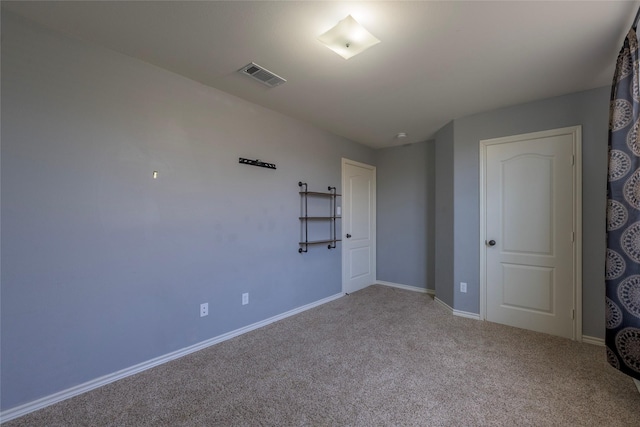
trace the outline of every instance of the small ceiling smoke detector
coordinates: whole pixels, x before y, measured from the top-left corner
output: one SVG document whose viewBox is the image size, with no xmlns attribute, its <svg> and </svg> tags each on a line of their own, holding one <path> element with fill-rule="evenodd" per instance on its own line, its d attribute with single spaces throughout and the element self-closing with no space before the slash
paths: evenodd
<svg viewBox="0 0 640 427">
<path fill-rule="evenodd" d="M 407 138 L 408 134 L 405 132 L 400 132 L 396 135 L 396 139 L 402 139 Z"/>
<path fill-rule="evenodd" d="M 273 87 L 278 86 L 286 82 L 286 79 L 283 78 L 252 62 L 237 71 L 252 78 L 269 87 Z"/>
<path fill-rule="evenodd" d="M 338 24 L 317 38 L 322 43 L 345 59 L 348 59 L 364 51 L 370 47 L 381 42 L 363 27 L 349 14 L 347 17 L 338 22 Z"/>
</svg>

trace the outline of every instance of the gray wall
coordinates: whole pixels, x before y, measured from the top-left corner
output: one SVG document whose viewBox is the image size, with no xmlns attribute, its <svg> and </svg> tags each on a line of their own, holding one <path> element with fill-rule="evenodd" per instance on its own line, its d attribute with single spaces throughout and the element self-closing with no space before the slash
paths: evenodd
<svg viewBox="0 0 640 427">
<path fill-rule="evenodd" d="M 310 190 L 321 190 L 330 184 L 340 187 L 342 156 L 374 165 L 374 151 L 290 118 L 136 60 L 53 33 L 2 12 L 2 141 L 1 178 L 2 192 L 1 409 L 8 409 L 341 292 L 341 251 L 317 247 L 302 255 L 298 254 L 300 204 L 297 181 L 308 181 Z M 277 171 L 238 164 L 238 157 L 257 158 L 277 164 Z M 199 303 L 209 302 L 209 317 L 199 318 Z M 241 306 L 241 293 L 250 292 L 250 305 Z M 151 179 L 153 170 L 160 171 L 158 180 Z"/>
<path fill-rule="evenodd" d="M 454 191 L 454 127 L 452 121 L 437 132 L 435 142 L 435 251 L 434 255 L 435 269 L 435 285 L 436 297 L 454 308 L 453 282 L 454 278 Z"/>
<path fill-rule="evenodd" d="M 432 232 L 435 220 L 433 214 L 433 180 L 434 142 L 430 141 L 376 150 L 377 184 L 377 279 L 421 288 L 434 289 L 433 254 L 434 241 Z"/>
<path fill-rule="evenodd" d="M 583 335 L 604 338 L 604 270 L 608 116 L 610 88 L 604 87 L 587 91 L 525 104 L 454 120 L 454 208 L 455 284 L 463 281 L 468 283 L 468 294 L 459 293 L 459 286 L 454 286 L 456 309 L 475 313 L 479 311 L 479 140 L 577 125 L 582 125 L 583 163 Z M 447 163 L 450 159 L 444 155 L 443 162 Z M 438 156 L 437 166 L 442 162 Z"/>
</svg>

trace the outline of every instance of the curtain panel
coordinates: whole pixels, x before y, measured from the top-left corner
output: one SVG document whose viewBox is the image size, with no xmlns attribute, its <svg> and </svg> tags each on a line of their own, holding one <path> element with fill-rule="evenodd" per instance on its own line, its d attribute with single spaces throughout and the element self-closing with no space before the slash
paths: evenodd
<svg viewBox="0 0 640 427">
<path fill-rule="evenodd" d="M 607 243 L 605 276 L 606 298 L 606 351 L 609 364 L 636 379 L 640 379 L 640 151 L 639 130 L 640 102 L 638 50 L 638 40 L 634 26 L 628 33 L 618 57 L 612 88 L 608 139 L 609 157 L 607 195 Z"/>
</svg>

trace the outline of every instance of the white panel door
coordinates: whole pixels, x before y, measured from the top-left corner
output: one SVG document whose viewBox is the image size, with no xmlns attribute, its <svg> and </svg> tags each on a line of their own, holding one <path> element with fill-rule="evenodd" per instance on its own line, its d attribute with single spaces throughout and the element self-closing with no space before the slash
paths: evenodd
<svg viewBox="0 0 640 427">
<path fill-rule="evenodd" d="M 342 189 L 343 196 L 342 219 L 343 223 L 342 234 L 343 291 L 349 293 L 357 291 L 374 283 L 376 279 L 375 250 L 375 228 L 376 224 L 375 205 L 376 184 L 375 179 L 375 167 L 368 165 L 343 159 L 342 166 Z"/>
<path fill-rule="evenodd" d="M 575 243 L 576 219 L 574 214 L 576 181 L 575 164 L 576 135 L 564 129 L 483 142 L 484 150 L 484 181 L 485 185 L 484 216 L 485 225 L 484 238 L 486 320 L 569 338 L 575 338 L 575 294 L 576 282 Z"/>
</svg>

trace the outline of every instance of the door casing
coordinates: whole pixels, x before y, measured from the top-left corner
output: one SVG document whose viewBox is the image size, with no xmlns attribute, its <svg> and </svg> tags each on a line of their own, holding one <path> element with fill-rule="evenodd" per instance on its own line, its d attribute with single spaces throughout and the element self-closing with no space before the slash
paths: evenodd
<svg viewBox="0 0 640 427">
<path fill-rule="evenodd" d="M 573 157 L 574 161 L 573 176 L 573 218 L 575 226 L 575 242 L 573 250 L 573 302 L 575 317 L 573 339 L 582 342 L 582 336 L 582 148 L 581 125 L 569 127 L 484 140 L 480 140 L 480 198 L 480 237 L 479 241 L 480 251 L 480 319 L 486 320 L 487 293 L 486 274 L 486 212 L 486 176 L 487 146 L 495 144 L 506 144 L 525 140 L 570 134 L 573 138 Z"/>
<path fill-rule="evenodd" d="M 376 269 L 376 190 L 376 167 L 368 164 L 362 163 L 344 158 L 342 158 L 341 168 L 342 180 L 342 219 L 347 218 L 350 212 L 348 196 L 346 190 L 346 181 L 345 170 L 346 165 L 352 165 L 371 170 L 373 174 L 372 203 L 371 231 L 370 248 L 372 253 L 371 268 L 374 284 L 377 276 Z M 348 288 L 348 261 L 347 252 L 344 247 L 345 237 L 346 233 L 352 231 L 346 229 L 346 225 L 343 219 L 341 229 L 342 237 L 341 237 L 343 244 L 341 245 L 342 257 L 342 290 L 344 294 L 352 291 Z"/>
</svg>

